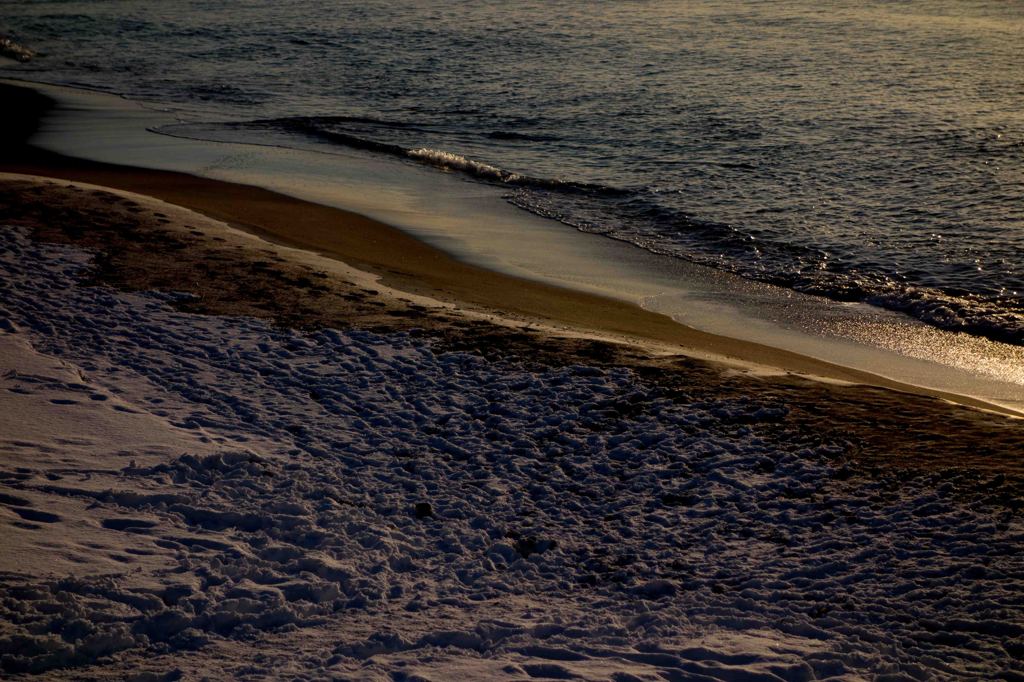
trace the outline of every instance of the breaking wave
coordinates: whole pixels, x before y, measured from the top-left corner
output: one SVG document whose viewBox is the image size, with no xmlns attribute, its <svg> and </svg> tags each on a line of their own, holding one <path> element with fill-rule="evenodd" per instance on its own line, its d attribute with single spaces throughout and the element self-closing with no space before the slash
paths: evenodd
<svg viewBox="0 0 1024 682">
<path fill-rule="evenodd" d="M 449 151 L 419 146 L 409 146 L 355 134 L 340 126 L 369 127 L 379 131 L 406 136 L 432 132 L 429 126 L 367 117 L 298 117 L 222 124 L 235 129 L 271 130 L 276 129 L 351 148 L 393 156 L 449 172 L 455 172 L 477 180 L 509 186 L 595 195 L 622 196 L 628 194 L 628 190 L 600 184 L 552 178 L 536 177 L 505 169 Z M 515 133 L 505 133 L 507 139 L 517 135 L 523 140 L 531 137 Z"/>
<path fill-rule="evenodd" d="M 20 62 L 28 62 L 36 56 L 36 52 L 29 48 L 16 42 L 8 37 L 0 37 L 0 56 L 8 58 Z"/>
<path fill-rule="evenodd" d="M 460 155 L 444 151 L 426 148 L 409 149 L 405 153 L 408 158 L 445 170 L 457 171 L 480 179 L 509 184 L 518 184 L 524 180 L 524 176 L 483 163 L 472 160 Z"/>
</svg>

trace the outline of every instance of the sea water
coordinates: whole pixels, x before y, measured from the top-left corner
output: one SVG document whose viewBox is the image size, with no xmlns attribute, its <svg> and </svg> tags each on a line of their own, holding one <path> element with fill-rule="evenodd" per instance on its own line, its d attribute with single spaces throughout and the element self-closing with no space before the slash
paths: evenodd
<svg viewBox="0 0 1024 682">
<path fill-rule="evenodd" d="M 2 73 L 97 88 L 179 107 L 188 123 L 170 132 L 276 143 L 352 147 L 460 174 L 468 181 L 498 185 L 516 207 L 653 251 L 795 290 L 899 310 L 941 329 L 967 332 L 1019 345 L 1024 339 L 1024 6 L 1002 2 L 814 3 L 662 2 L 460 3 L 310 2 L 22 2 L 3 6 L 0 30 L 41 53 L 32 62 L 5 65 Z"/>
</svg>

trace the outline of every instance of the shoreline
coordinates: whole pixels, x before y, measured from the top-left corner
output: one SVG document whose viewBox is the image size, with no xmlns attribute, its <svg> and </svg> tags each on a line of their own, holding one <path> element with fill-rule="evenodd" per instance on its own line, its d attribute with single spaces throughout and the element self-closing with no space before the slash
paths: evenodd
<svg viewBox="0 0 1024 682">
<path fill-rule="evenodd" d="M 399 229 L 352 212 L 300 200 L 270 190 L 170 171 L 142 169 L 68 157 L 24 144 L 53 101 L 27 87 L 3 86 L 17 102 L 20 115 L 7 132 L 11 152 L 0 166 L 1 171 L 91 183 L 146 195 L 188 208 L 274 242 L 339 260 L 378 276 L 382 284 L 409 293 L 438 299 L 484 313 L 508 317 L 525 325 L 538 324 L 574 335 L 592 334 L 666 353 L 678 353 L 731 366 L 795 374 L 820 379 L 872 386 L 934 398 L 1015 417 L 1022 416 L 1018 410 L 981 399 L 908 384 L 781 349 L 697 330 L 634 304 L 522 278 L 467 264 Z"/>
<path fill-rule="evenodd" d="M 1008 156 L 1024 133 L 1009 114 L 1016 16 L 990 7 L 949 12 L 931 6 L 829 10 L 797 0 L 767 7 L 575 5 L 527 8 L 495 4 L 288 6 L 262 1 L 238 5 L 26 4 L 11 9 L 0 43 L 36 54 L 26 65 L 3 66 L 0 160 L 0 680 L 129 682 L 322 680 L 671 681 L 1024 680 L 1024 339 L 1016 338 L 1016 301 L 989 294 L 1016 281 L 1024 234 L 1012 231 L 1014 185 Z"/>
<path fill-rule="evenodd" d="M 361 329 L 384 334 L 401 332 L 427 340 L 436 351 L 470 352 L 491 360 L 525 361 L 547 368 L 580 365 L 627 368 L 670 394 L 711 400 L 770 401 L 786 406 L 785 426 L 803 431 L 836 432 L 854 440 L 858 460 L 869 466 L 939 469 L 962 467 L 1024 476 L 1024 463 L 1016 455 L 1024 446 L 1024 433 L 1017 420 L 995 411 L 975 409 L 929 396 L 860 384 L 814 379 L 799 375 L 743 371 L 677 353 L 657 352 L 657 346 L 628 344 L 618 339 L 531 324 L 382 286 L 376 276 L 332 258 L 271 242 L 217 220 L 150 197 L 83 183 L 0 175 L 0 222 L 31 229 L 36 240 L 82 248 L 98 254 L 90 281 L 125 291 L 174 291 L 187 295 L 173 306 L 188 313 L 268 320 L 280 328 L 313 331 L 320 329 Z"/>
<path fill-rule="evenodd" d="M 686 671 L 705 677 L 829 678 L 907 669 L 975 671 L 988 679 L 1014 667 L 1004 633 L 1020 635 L 1019 594 L 1021 524 L 1024 429 L 1002 415 L 889 389 L 743 371 L 685 356 L 515 320 L 382 286 L 377 275 L 305 249 L 289 247 L 154 197 L 82 182 L 0 174 L 4 304 L 0 309 L 0 447 L 7 463 L 0 486 L 0 524 L 11 550 L 0 558 L 0 669 L 17 680 L 41 673 L 52 679 L 197 679 L 217 668 L 227 678 L 275 679 L 285 669 L 310 678 L 384 676 L 398 668 L 443 680 L 459 669 L 469 679 L 548 677 L 590 679 L 672 678 Z"/>
</svg>

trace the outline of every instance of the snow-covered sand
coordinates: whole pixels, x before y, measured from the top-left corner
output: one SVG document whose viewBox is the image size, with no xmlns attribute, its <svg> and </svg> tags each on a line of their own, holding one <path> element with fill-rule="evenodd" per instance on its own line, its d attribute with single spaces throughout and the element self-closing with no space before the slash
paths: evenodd
<svg viewBox="0 0 1024 682">
<path fill-rule="evenodd" d="M 90 254 L 32 241 L 23 227 L 0 230 L 0 539 L 0 669 L 7 676 L 45 672 L 50 679 L 586 679 L 605 680 L 1020 679 L 1024 673 L 1024 541 L 1019 488 L 1011 478 L 956 470 L 866 476 L 851 460 L 851 444 L 838 435 L 784 427 L 787 405 L 761 396 L 687 399 L 621 367 L 542 366 L 511 355 L 500 361 L 438 348 L 413 333 L 283 329 L 249 317 L 198 316 L 174 310 L 175 293 L 123 293 L 84 282 Z"/>
</svg>

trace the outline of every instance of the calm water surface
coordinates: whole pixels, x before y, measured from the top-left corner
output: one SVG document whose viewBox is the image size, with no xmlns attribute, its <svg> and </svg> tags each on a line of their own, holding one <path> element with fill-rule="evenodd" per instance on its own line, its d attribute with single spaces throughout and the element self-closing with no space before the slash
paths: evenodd
<svg viewBox="0 0 1024 682">
<path fill-rule="evenodd" d="M 167 132 L 266 143 L 356 147 L 507 187 L 507 200 L 529 211 L 654 251 L 804 291 L 901 310 L 938 327 L 1024 345 L 1024 4 L 1015 2 L 861 2 L 825 7 L 813 2 L 395 3 L 373 2 L 167 2 L 124 0 L 116 2 L 19 2 L 0 5 L 0 30 L 44 53 L 25 65 L 6 64 L 0 73 L 100 88 L 188 110 L 188 123 Z"/>
</svg>

